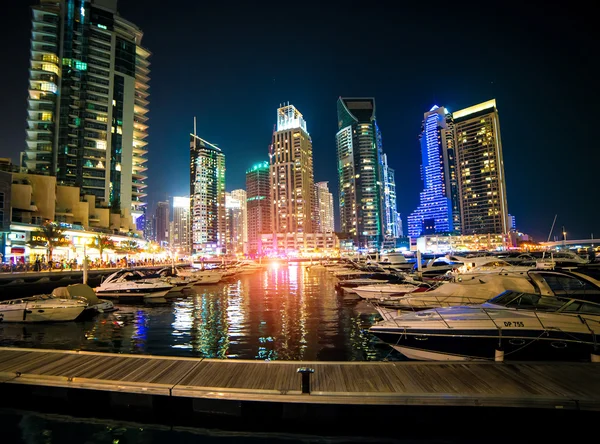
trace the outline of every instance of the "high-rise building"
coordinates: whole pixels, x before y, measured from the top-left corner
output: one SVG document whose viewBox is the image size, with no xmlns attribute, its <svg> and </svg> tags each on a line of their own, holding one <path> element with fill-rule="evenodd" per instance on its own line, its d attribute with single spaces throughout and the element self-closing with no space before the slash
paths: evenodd
<svg viewBox="0 0 600 444">
<path fill-rule="evenodd" d="M 219 147 L 191 133 L 190 146 L 190 184 L 192 232 L 192 254 L 219 254 L 225 251 L 226 221 L 225 198 L 225 156 Z"/>
<path fill-rule="evenodd" d="M 242 214 L 241 221 L 242 226 L 241 229 L 241 245 L 242 247 L 240 251 L 244 253 L 244 254 L 248 253 L 248 223 L 247 200 L 247 195 L 246 190 L 242 189 L 231 190 L 231 197 L 236 200 L 240 202 L 240 206 Z"/>
<path fill-rule="evenodd" d="M 381 153 L 381 135 L 376 120 L 374 98 L 344 98 L 340 97 L 337 102 L 338 131 L 336 135 L 338 167 L 340 216 L 341 232 L 349 235 L 353 238 L 356 245 L 362 248 L 378 248 L 382 239 L 382 209 L 382 176 L 380 172 Z"/>
<path fill-rule="evenodd" d="M 274 233 L 311 233 L 315 231 L 314 190 L 312 143 L 305 121 L 301 113 L 292 105 L 288 104 L 279 108 L 277 112 L 277 124 L 270 148 L 271 204 L 272 229 Z"/>
<path fill-rule="evenodd" d="M 161 247 L 165 247 L 169 246 L 169 233 L 170 211 L 170 205 L 169 201 L 165 201 L 161 202 L 158 202 L 155 213 L 156 229 L 155 235 L 156 237 L 156 241 Z"/>
<path fill-rule="evenodd" d="M 396 239 L 402 236 L 402 228 L 399 222 L 400 217 L 397 210 L 397 200 L 394 169 L 389 167 L 386 154 L 381 154 L 381 166 L 383 189 L 383 217 L 384 237 L 387 239 Z"/>
<path fill-rule="evenodd" d="M 270 185 L 269 162 L 265 161 L 256 164 L 246 171 L 247 217 L 248 249 L 249 254 L 254 255 L 263 253 L 261 237 L 262 234 L 272 233 L 271 222 Z"/>
<path fill-rule="evenodd" d="M 190 209 L 190 197 L 173 197 L 173 225 L 171 241 L 171 245 L 174 249 L 178 249 L 181 255 L 189 255 L 191 251 L 191 232 Z"/>
<path fill-rule="evenodd" d="M 149 64 L 150 53 L 140 45 L 143 34 L 139 28 L 119 15 L 117 11 L 117 0 L 39 0 L 39 4 L 32 7 L 32 26 L 26 148 L 22 156 L 22 164 L 36 173 L 56 175 L 58 185 L 78 186 L 82 195 L 94 195 L 106 204 L 132 218 L 129 226 L 135 227 L 135 220 L 142 215 L 145 204 L 147 137 Z"/>
<path fill-rule="evenodd" d="M 227 222 L 226 239 L 226 252 L 229 254 L 233 254 L 244 253 L 245 245 L 244 239 L 245 221 L 246 194 L 244 190 L 234 190 L 237 192 L 226 193 L 226 218 Z"/>
<path fill-rule="evenodd" d="M 409 237 L 417 238 L 424 234 L 460 232 L 460 212 L 459 205 L 455 154 L 454 125 L 452 115 L 443 107 L 434 105 L 424 116 L 420 137 L 422 159 L 421 172 L 424 188 L 420 195 L 420 203 L 418 207 L 408 218 L 408 233 Z"/>
<path fill-rule="evenodd" d="M 495 100 L 491 100 L 453 113 L 456 136 L 457 165 L 461 214 L 461 229 L 463 235 L 480 234 L 503 234 L 509 232 L 509 226 L 505 180 L 499 118 Z"/>
<path fill-rule="evenodd" d="M 153 214 L 149 216 L 151 217 L 147 217 L 145 223 L 144 234 L 144 238 L 149 241 L 156 241 L 156 234 L 155 236 L 156 230 L 155 231 L 156 223 L 156 219 L 154 214 Z"/>
<path fill-rule="evenodd" d="M 318 232 L 323 233 L 329 233 L 335 231 L 333 197 L 328 188 L 328 182 L 326 181 L 315 183 L 316 193 L 316 198 L 319 218 L 318 219 L 319 224 L 318 227 Z"/>
</svg>

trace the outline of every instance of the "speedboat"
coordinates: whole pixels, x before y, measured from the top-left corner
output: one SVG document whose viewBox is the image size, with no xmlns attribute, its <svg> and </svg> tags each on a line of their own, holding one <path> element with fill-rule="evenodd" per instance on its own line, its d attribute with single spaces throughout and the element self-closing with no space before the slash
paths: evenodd
<svg viewBox="0 0 600 444">
<path fill-rule="evenodd" d="M 485 303 L 477 305 L 440 308 L 405 314 L 379 322 L 370 328 L 370 332 L 409 358 L 424 360 L 493 360 L 497 350 L 502 352 L 505 360 L 589 360 L 591 353 L 598 354 L 598 338 L 600 334 L 600 302 L 590 300 L 583 295 L 571 296 L 546 296 L 508 290 Z"/>
<path fill-rule="evenodd" d="M 403 284 L 378 284 L 355 287 L 354 292 L 364 299 L 372 299 L 385 297 L 393 295 L 404 295 L 408 293 L 427 291 L 431 287 L 418 285 L 407 283 Z"/>
<path fill-rule="evenodd" d="M 57 298 L 74 299 L 82 299 L 87 302 L 88 306 L 84 311 L 81 316 L 82 317 L 88 313 L 90 317 L 99 313 L 110 312 L 118 310 L 114 305 L 112 301 L 98 298 L 96 294 L 92 288 L 85 284 L 74 284 L 66 287 L 57 287 L 52 292 L 52 296 Z"/>
<path fill-rule="evenodd" d="M 8 300 L 0 302 L 0 322 L 21 322 L 25 323 L 46 322 L 71 321 L 75 320 L 88 306 L 87 302 L 77 299 L 58 298 L 51 295 L 40 295 L 30 297 Z"/>
<path fill-rule="evenodd" d="M 495 275 L 477 276 L 458 282 L 449 282 L 424 293 L 411 294 L 389 301 L 378 301 L 383 305 L 392 306 L 399 309 L 410 310 L 421 310 L 430 308 L 454 306 L 483 303 L 505 290 L 511 290 L 532 293 L 536 293 L 547 296 L 557 296 L 565 294 L 577 295 L 575 294 L 594 295 L 596 300 L 600 300 L 600 281 L 582 272 L 578 272 L 550 270 L 532 270 L 525 273 L 499 273 Z M 380 309 L 380 315 L 385 316 Z M 390 314 L 385 309 L 385 315 Z"/>
<path fill-rule="evenodd" d="M 170 284 L 156 278 L 148 278 L 138 271 L 122 270 L 113 273 L 103 280 L 100 286 L 96 287 L 95 291 L 98 296 L 110 298 L 116 298 L 124 300 L 128 300 L 134 298 L 142 298 L 146 299 L 153 298 L 164 298 L 174 287 Z"/>
<path fill-rule="evenodd" d="M 204 270 L 190 269 L 186 270 L 179 268 L 176 269 L 177 276 L 182 277 L 188 279 L 191 284 L 212 284 L 220 282 L 226 272 L 215 269 L 211 270 Z"/>
</svg>

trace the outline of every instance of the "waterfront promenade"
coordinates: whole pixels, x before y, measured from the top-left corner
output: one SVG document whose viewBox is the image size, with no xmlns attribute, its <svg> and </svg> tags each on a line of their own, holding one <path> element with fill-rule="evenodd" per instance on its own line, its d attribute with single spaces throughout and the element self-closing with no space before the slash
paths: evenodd
<svg viewBox="0 0 600 444">
<path fill-rule="evenodd" d="M 0 348 L 0 386 L 4 394 L 1 401 L 4 406 L 31 401 L 30 409 L 48 397 L 55 406 L 61 401 L 71 405 L 92 403 L 108 412 L 113 408 L 138 409 L 167 416 L 174 408 L 182 418 L 189 414 L 207 414 L 241 418 L 255 413 L 254 409 L 278 407 L 277 413 L 284 419 L 312 416 L 317 412 L 335 412 L 331 406 L 343 409 L 344 415 L 359 416 L 368 414 L 368 408 L 379 407 L 389 414 L 408 408 L 446 409 L 468 407 L 484 411 L 486 407 L 507 411 L 507 415 L 514 415 L 515 408 L 539 411 L 600 411 L 600 364 L 575 363 L 413 362 L 325 362 L 226 360 L 15 348 Z M 312 368 L 310 387 L 301 383 L 300 368 Z"/>
</svg>

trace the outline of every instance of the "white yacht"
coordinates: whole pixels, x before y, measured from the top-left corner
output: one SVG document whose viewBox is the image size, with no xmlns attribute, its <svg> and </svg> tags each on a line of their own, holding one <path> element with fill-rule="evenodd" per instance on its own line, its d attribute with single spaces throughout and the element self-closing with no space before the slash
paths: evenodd
<svg viewBox="0 0 600 444">
<path fill-rule="evenodd" d="M 589 360 L 592 353 L 598 353 L 598 338 L 600 334 L 600 302 L 591 300 L 584 295 L 566 296 L 545 296 L 538 294 L 516 292 L 508 290 L 484 304 L 433 309 L 411 313 L 406 313 L 398 317 L 380 322 L 370 328 L 370 332 L 409 358 L 429 360 L 449 360 L 494 359 L 497 350 L 502 350 L 505 360 Z"/>
<path fill-rule="evenodd" d="M 87 308 L 88 304 L 84 300 L 74 299 L 58 298 L 51 295 L 40 295 L 31 297 L 1 301 L 0 304 L 0 322 L 17 322 L 28 323 L 45 322 L 74 321 Z"/>
<path fill-rule="evenodd" d="M 156 278 L 146 278 L 140 271 L 120 270 L 106 277 L 99 286 L 95 288 L 96 294 L 101 297 L 114 298 L 125 300 L 136 298 L 164 298 L 168 292 L 174 288 L 172 285 Z"/>
<path fill-rule="evenodd" d="M 225 275 L 225 271 L 221 270 L 213 269 L 209 270 L 189 269 L 176 268 L 176 272 L 178 277 L 184 278 L 188 280 L 192 285 L 197 284 L 212 284 L 220 282 Z"/>
<path fill-rule="evenodd" d="M 426 291 L 429 287 L 406 283 L 401 284 L 377 284 L 354 287 L 354 292 L 364 299 L 373 299 L 391 296 L 392 295 L 405 295 L 409 293 Z"/>
<path fill-rule="evenodd" d="M 504 291 L 510 290 L 528 293 L 534 293 L 546 296 L 575 295 L 593 295 L 600 301 L 600 281 L 582 272 L 574 272 L 562 270 L 532 270 L 526 273 L 503 273 L 472 278 L 459 282 L 451 282 L 445 283 L 425 293 L 417 293 L 391 299 L 378 301 L 379 305 L 395 307 L 394 311 L 378 307 L 380 314 L 385 318 L 395 314 L 398 309 L 410 311 L 441 307 L 445 307 L 484 303 Z"/>
</svg>

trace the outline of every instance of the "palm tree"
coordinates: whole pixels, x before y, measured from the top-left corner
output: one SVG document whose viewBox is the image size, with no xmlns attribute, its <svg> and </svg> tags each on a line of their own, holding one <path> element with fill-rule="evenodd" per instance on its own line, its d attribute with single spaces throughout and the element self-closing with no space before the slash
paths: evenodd
<svg viewBox="0 0 600 444">
<path fill-rule="evenodd" d="M 141 247 L 139 245 L 136 241 L 129 240 L 127 241 L 121 242 L 120 249 L 121 250 L 127 253 L 137 253 L 141 251 Z"/>
<path fill-rule="evenodd" d="M 47 248 L 49 261 L 52 258 L 53 250 L 57 247 L 69 245 L 69 242 L 66 238 L 62 229 L 54 222 L 45 222 L 39 230 L 32 232 L 30 244 L 32 246 L 42 246 Z"/>
<path fill-rule="evenodd" d="M 115 248 L 115 244 L 113 240 L 109 237 L 105 235 L 99 234 L 94 238 L 95 248 L 99 249 L 100 259 L 101 261 L 102 259 L 102 255 L 104 250 L 107 249 L 114 250 Z"/>
</svg>

